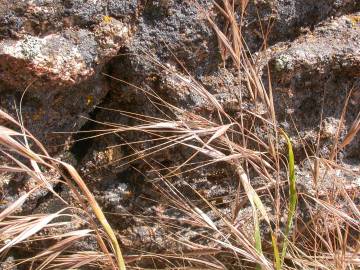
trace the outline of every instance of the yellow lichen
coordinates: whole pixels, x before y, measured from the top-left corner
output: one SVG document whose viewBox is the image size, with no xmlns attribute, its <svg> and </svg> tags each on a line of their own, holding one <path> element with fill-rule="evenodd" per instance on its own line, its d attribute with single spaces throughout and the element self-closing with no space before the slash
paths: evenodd
<svg viewBox="0 0 360 270">
<path fill-rule="evenodd" d="M 95 98 L 91 95 L 90 95 L 88 96 L 87 97 L 86 102 L 87 106 L 91 105 L 93 103 L 94 99 Z"/>
<path fill-rule="evenodd" d="M 9 201 L 7 200 L 0 200 L 0 205 L 5 205 L 9 203 Z"/>
<path fill-rule="evenodd" d="M 104 17 L 103 15 L 103 22 L 107 24 L 111 23 L 112 18 L 109 16 L 105 15 Z"/>
<path fill-rule="evenodd" d="M 354 27 L 358 24 L 360 24 L 360 16 L 358 15 L 350 15 L 349 18 L 351 22 L 353 27 Z"/>
<path fill-rule="evenodd" d="M 41 109 L 40 108 L 37 112 L 32 115 L 32 120 L 37 121 L 41 119 L 44 114 L 44 111 Z"/>
</svg>

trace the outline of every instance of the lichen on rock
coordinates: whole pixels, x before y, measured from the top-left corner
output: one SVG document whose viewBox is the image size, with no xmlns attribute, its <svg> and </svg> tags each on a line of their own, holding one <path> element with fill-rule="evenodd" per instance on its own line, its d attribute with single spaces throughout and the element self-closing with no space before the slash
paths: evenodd
<svg viewBox="0 0 360 270">
<path fill-rule="evenodd" d="M 98 25 L 93 33 L 88 30 L 67 29 L 62 33 L 56 34 L 52 34 L 42 37 L 38 37 L 27 35 L 19 40 L 8 40 L 0 41 L 0 57 L 1 61 L 6 67 L 0 76 L 10 84 L 16 87 L 26 85 L 30 80 L 46 78 L 50 84 L 60 85 L 65 84 L 70 85 L 77 84 L 95 75 L 99 65 L 103 65 L 106 61 L 115 56 L 120 47 L 123 46 L 128 39 L 128 28 L 124 25 L 114 19 L 109 22 L 103 22 Z M 18 78 L 10 79 L 15 70 L 21 73 L 24 80 L 22 81 Z M 12 65 L 8 66 L 6 61 L 11 61 Z"/>
</svg>

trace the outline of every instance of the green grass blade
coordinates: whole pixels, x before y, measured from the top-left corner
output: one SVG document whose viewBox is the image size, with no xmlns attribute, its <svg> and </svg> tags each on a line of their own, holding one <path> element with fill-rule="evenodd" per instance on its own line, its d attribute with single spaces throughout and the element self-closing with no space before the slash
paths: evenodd
<svg viewBox="0 0 360 270">
<path fill-rule="evenodd" d="M 254 230 L 255 248 L 260 255 L 262 255 L 262 242 L 260 228 L 260 223 L 258 215 L 258 211 L 260 212 L 261 216 L 265 219 L 268 224 L 270 224 L 270 221 L 262 202 L 258 195 L 251 185 L 247 176 L 245 172 L 242 167 L 239 164 L 237 167 L 237 171 L 238 175 L 246 193 L 252 208 L 253 212 L 254 226 Z M 261 266 L 257 264 L 256 269 L 257 270 L 261 270 Z"/>
<path fill-rule="evenodd" d="M 262 254 L 262 244 L 261 237 L 260 226 L 258 217 L 257 212 L 257 208 L 253 209 L 254 215 L 253 213 L 254 219 L 254 229 L 255 247 L 256 249 L 259 254 Z M 259 265 L 257 265 L 256 268 L 256 270 L 261 270 L 261 266 Z"/>
<path fill-rule="evenodd" d="M 295 175 L 295 166 L 294 155 L 291 142 L 289 138 L 286 133 L 282 130 L 280 130 L 287 142 L 288 148 L 288 156 L 289 178 L 289 186 L 290 184 L 289 193 L 289 210 L 287 222 L 285 232 L 285 237 L 283 243 L 281 257 L 281 267 L 283 264 L 286 253 L 289 241 L 288 239 L 290 230 L 292 226 L 294 217 L 295 215 L 297 204 L 296 178 Z"/>
<path fill-rule="evenodd" d="M 275 265 L 275 269 L 277 270 L 281 270 L 281 260 L 278 248 L 277 241 L 276 237 L 274 233 L 271 233 L 272 246 L 273 246 L 274 253 Z"/>
</svg>

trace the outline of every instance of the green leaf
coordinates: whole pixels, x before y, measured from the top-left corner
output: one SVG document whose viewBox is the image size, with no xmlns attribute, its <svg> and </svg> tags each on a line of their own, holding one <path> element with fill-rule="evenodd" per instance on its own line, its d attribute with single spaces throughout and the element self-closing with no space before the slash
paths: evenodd
<svg viewBox="0 0 360 270">
<path fill-rule="evenodd" d="M 281 266 L 283 265 L 284 259 L 286 255 L 287 248 L 289 241 L 288 237 L 292 226 L 294 217 L 296 212 L 297 202 L 296 180 L 295 173 L 295 166 L 294 155 L 292 145 L 290 140 L 288 136 L 284 131 L 280 129 L 281 132 L 285 138 L 287 142 L 288 148 L 288 156 L 289 178 L 289 209 L 287 222 L 285 232 L 285 236 L 282 247 L 281 260 Z"/>
</svg>

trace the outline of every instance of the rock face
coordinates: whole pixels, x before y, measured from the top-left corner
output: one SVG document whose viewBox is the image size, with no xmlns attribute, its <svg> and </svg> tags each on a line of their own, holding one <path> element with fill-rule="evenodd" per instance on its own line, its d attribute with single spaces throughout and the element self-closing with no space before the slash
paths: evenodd
<svg viewBox="0 0 360 270">
<path fill-rule="evenodd" d="M 93 33 L 87 30 L 75 30 L 69 29 L 59 34 L 50 34 L 40 38 L 35 36 L 27 35 L 18 40 L 5 40 L 0 43 L 2 68 L 1 80 L 8 82 L 11 87 L 20 87 L 32 80 L 40 79 L 46 82 L 35 83 L 35 87 L 41 84 L 48 87 L 52 84 L 59 86 L 74 85 L 92 77 L 105 61 L 116 55 L 121 45 L 123 45 L 128 33 L 128 28 L 120 22 L 104 16 L 104 21 L 95 28 Z M 19 74 L 15 78 L 13 74 Z"/>
<path fill-rule="evenodd" d="M 352 92 L 348 104 L 345 118 L 349 126 L 354 122 L 358 114 L 360 101 L 360 87 L 359 83 L 360 69 L 360 34 L 358 21 L 360 12 L 342 16 L 336 19 L 327 21 L 316 27 L 314 31 L 295 40 L 288 46 L 272 47 L 273 55 L 270 63 L 273 73 L 273 87 L 277 91 L 276 95 L 277 113 L 286 121 L 291 121 L 289 117 L 291 113 L 296 124 L 303 135 L 315 131 L 320 124 L 324 125 L 323 138 L 333 139 L 336 134 L 336 128 L 344 107 L 347 95 Z M 350 157 L 359 156 L 359 137 L 352 142 L 344 155 Z M 325 147 L 322 154 L 326 155 L 330 147 Z M 319 122 L 322 117 L 323 123 Z"/>
<path fill-rule="evenodd" d="M 338 17 L 344 14 L 349 14 L 360 9 L 360 2 L 351 0 L 271 0 L 267 1 L 254 1 L 255 5 L 250 3 L 249 12 L 251 14 L 247 20 L 245 30 L 247 41 L 250 47 L 256 50 L 262 45 L 263 38 L 263 34 L 259 31 L 260 23 L 257 17 L 257 12 L 265 30 L 270 24 L 271 30 L 268 38 L 271 45 L 275 44 L 276 42 L 292 40 L 308 31 L 312 31 L 318 23 L 332 17 Z"/>
<path fill-rule="evenodd" d="M 107 15 L 105 4 L 98 1 L 90 1 L 85 5 L 78 1 L 3 1 L 0 7 L 1 16 L 0 27 L 0 90 L 4 96 L 1 100 L 1 105 L 9 110 L 14 112 L 13 103 L 14 99 L 19 102 L 15 92 L 22 93 L 28 86 L 28 90 L 23 103 L 23 112 L 26 123 L 31 126 L 31 130 L 56 151 L 56 145 L 63 143 L 70 136 L 53 136 L 53 132 L 62 130 L 75 131 L 79 129 L 83 123 L 78 115 L 86 115 L 93 110 L 93 106 L 99 103 L 106 94 L 108 89 L 100 74 L 107 62 L 117 55 L 120 48 L 130 40 L 131 32 L 131 27 L 128 23 L 120 21 Z"/>
<path fill-rule="evenodd" d="M 205 20 L 204 11 L 218 12 L 209 1 L 199 2 L 197 6 L 188 1 L 114 1 L 23 1 L 5 0 L 0 5 L 0 89 L 2 93 L 1 106 L 14 113 L 14 99 L 18 105 L 20 93 L 29 87 L 22 104 L 25 121 L 33 132 L 55 152 L 59 150 L 56 145 L 62 144 L 72 136 L 53 133 L 59 131 L 78 131 L 86 121 L 78 116 L 86 116 L 94 110 L 94 105 L 101 103 L 109 90 L 109 84 L 118 86 L 120 84 L 101 76 L 102 71 L 115 77 L 129 81 L 139 86 L 144 85 L 154 88 L 158 84 L 158 91 L 167 92 L 172 86 L 162 82 L 164 74 L 159 73 L 159 67 L 154 65 L 154 61 L 178 67 L 180 62 L 199 79 L 216 73 L 221 61 L 217 48 L 217 38 Z M 259 1 L 250 4 L 244 24 L 245 39 L 254 51 L 262 45 L 256 11 L 259 11 L 264 25 L 270 19 L 274 20 L 270 38 L 270 44 L 280 41 L 292 40 L 307 27 L 313 28 L 317 23 L 329 17 L 360 10 L 359 2 L 355 1 L 338 1 Z M 194 104 L 194 97 L 184 96 L 178 98 L 175 90 L 171 98 L 177 103 L 191 108 L 190 104 Z M 127 86 L 122 85 L 122 95 L 129 95 L 126 90 Z M 334 35 L 343 28 L 332 26 Z M 316 40 L 313 46 L 321 48 Z M 349 25 L 354 24 L 349 17 Z M 355 48 L 357 42 L 351 42 Z"/>
<path fill-rule="evenodd" d="M 154 177 L 154 170 L 182 164 L 192 154 L 180 148 L 171 149 L 154 157 L 159 167 L 151 168 L 142 161 L 120 162 L 131 153 L 132 147 L 123 142 L 141 141 L 140 150 L 155 146 L 148 139 L 129 132 L 124 139 L 118 133 L 86 140 L 81 140 L 96 133 L 73 133 L 79 131 L 104 128 L 100 123 L 114 123 L 130 126 L 140 123 L 136 116 L 165 117 L 175 112 L 153 105 L 141 89 L 148 91 L 160 98 L 187 111 L 208 115 L 212 113 L 203 97 L 188 85 L 196 81 L 210 91 L 227 111 L 235 115 L 240 111 L 237 95 L 243 82 L 231 69 L 225 69 L 219 52 L 217 36 L 206 20 L 205 11 L 209 12 L 220 25 L 224 23 L 217 7 L 210 1 L 157 0 L 142 1 L 132 0 L 40 0 L 28 1 L 2 0 L 0 4 L 0 108 L 15 115 L 23 92 L 27 89 L 22 99 L 22 113 L 25 125 L 52 153 L 74 164 L 91 186 L 98 200 L 107 211 L 120 215 L 134 212 L 134 217 L 117 217 L 110 220 L 123 237 L 122 242 L 128 248 L 149 247 L 153 252 L 174 244 L 167 240 L 162 229 L 155 225 L 149 230 L 136 215 L 174 219 L 181 218 L 181 213 L 162 209 L 165 202 L 160 201 L 147 180 Z M 266 65 L 269 65 L 277 115 L 283 128 L 295 138 L 297 131 L 289 123 L 295 122 L 301 136 L 311 148 L 317 144 L 318 126 L 322 123 L 320 155 L 329 155 L 348 93 L 352 91 L 345 115 L 344 130 L 348 130 L 358 116 L 360 103 L 360 2 L 355 0 L 263 0 L 250 2 L 243 25 L 244 37 L 251 51 L 258 56 L 264 84 L 268 82 Z M 227 173 L 226 165 L 221 164 L 196 171 L 196 177 L 186 174 L 173 185 L 190 196 L 193 188 L 210 201 L 222 205 L 229 201 L 237 188 L 237 182 Z M 360 165 L 360 139 L 358 135 L 342 153 L 342 159 L 350 164 Z M 270 47 L 264 50 L 258 17 L 264 26 L 271 22 Z M 50 208 L 56 204 L 56 200 L 46 202 L 35 197 L 34 210 Z M 300 161 L 305 155 L 300 142 L 294 139 L 295 154 Z M 1 185 L 0 190 L 9 188 L 9 182 Z M 168 70 L 180 70 L 180 77 Z M 232 211 L 227 207 L 223 207 L 224 214 Z M 187 239 L 194 237 L 188 230 Z M 308 168 L 300 172 L 308 175 Z M 133 113 L 130 118 L 125 112 Z M 151 202 L 143 197 L 151 197 Z"/>
</svg>

